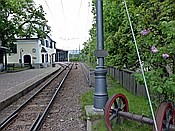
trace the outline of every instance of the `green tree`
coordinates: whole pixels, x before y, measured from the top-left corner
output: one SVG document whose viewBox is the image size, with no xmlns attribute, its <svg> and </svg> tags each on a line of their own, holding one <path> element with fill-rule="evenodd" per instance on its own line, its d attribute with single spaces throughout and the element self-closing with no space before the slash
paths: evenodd
<svg viewBox="0 0 175 131">
<path fill-rule="evenodd" d="M 45 18 L 45 14 L 43 9 L 41 5 L 38 7 L 36 7 L 35 2 L 34 4 L 33 0 L 1 0 L 0 3 L 0 39 L 2 42 L 3 46 L 9 47 L 11 43 L 15 40 L 15 37 L 24 37 L 28 38 L 35 34 L 37 34 L 38 37 L 42 37 L 50 31 L 50 29 L 49 28 L 48 32 L 43 32 L 41 28 L 38 27 L 44 26 L 47 22 L 47 21 Z"/>
<path fill-rule="evenodd" d="M 158 104 L 157 100 L 162 101 L 173 101 L 175 92 L 175 47 L 175 9 L 175 0 L 131 0 L 133 1 L 127 0 L 127 3 L 137 42 L 142 61 L 144 62 L 143 68 L 147 69 L 146 76 L 151 93 L 151 95 L 157 97 L 152 97 Z M 115 66 L 120 69 L 124 68 L 135 71 L 139 68 L 139 64 L 131 31 L 126 12 L 123 0 L 115 0 L 117 1 L 109 0 L 104 0 L 104 31 L 105 49 L 108 50 L 108 56 L 105 61 L 106 66 Z M 95 17 L 94 18 L 94 24 L 90 32 L 91 38 L 88 44 L 91 48 L 88 54 L 91 55 L 92 50 L 95 50 L 96 40 L 96 36 Z M 143 80 L 140 74 L 136 74 L 138 81 L 143 82 Z M 94 2 L 92 11 L 95 15 L 95 2 Z"/>
</svg>

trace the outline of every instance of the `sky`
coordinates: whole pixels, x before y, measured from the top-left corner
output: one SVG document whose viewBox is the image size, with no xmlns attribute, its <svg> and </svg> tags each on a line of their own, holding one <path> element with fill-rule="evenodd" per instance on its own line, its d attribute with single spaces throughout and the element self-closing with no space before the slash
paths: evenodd
<svg viewBox="0 0 175 131">
<path fill-rule="evenodd" d="M 83 48 L 82 44 L 88 40 L 89 38 L 89 29 L 92 27 L 93 15 L 91 12 L 92 7 L 91 4 L 91 0 L 34 0 L 37 5 L 39 4 L 43 6 L 44 10 L 46 13 L 46 18 L 48 21 L 48 25 L 51 26 L 51 30 L 52 30 L 51 34 L 52 39 L 57 42 L 57 43 L 56 47 L 60 49 L 69 50 L 78 50 Z"/>
</svg>

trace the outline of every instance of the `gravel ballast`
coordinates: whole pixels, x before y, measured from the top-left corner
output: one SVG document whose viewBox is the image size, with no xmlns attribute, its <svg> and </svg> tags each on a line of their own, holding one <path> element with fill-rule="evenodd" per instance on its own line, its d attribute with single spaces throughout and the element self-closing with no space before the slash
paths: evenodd
<svg viewBox="0 0 175 131">
<path fill-rule="evenodd" d="M 87 83 L 81 70 L 81 67 L 79 63 L 77 66 L 78 67 L 76 70 L 76 65 L 73 66 L 73 68 L 70 73 L 62 87 L 53 106 L 44 123 L 42 128 L 40 129 L 43 131 L 85 131 L 86 129 L 86 121 L 82 120 L 81 118 L 82 114 L 83 116 L 81 108 L 82 106 L 79 100 L 80 96 L 84 93 L 88 91 L 90 89 Z"/>
</svg>

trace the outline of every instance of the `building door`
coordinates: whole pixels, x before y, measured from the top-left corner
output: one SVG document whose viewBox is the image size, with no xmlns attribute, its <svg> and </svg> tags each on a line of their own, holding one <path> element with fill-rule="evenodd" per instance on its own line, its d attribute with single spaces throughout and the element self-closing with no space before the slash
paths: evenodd
<svg viewBox="0 0 175 131">
<path fill-rule="evenodd" d="M 29 55 L 25 55 L 24 58 L 24 64 L 31 64 L 31 56 Z"/>
<path fill-rule="evenodd" d="M 42 63 L 44 63 L 44 54 L 42 54 Z"/>
<path fill-rule="evenodd" d="M 3 63 L 3 52 L 0 52 L 0 63 Z"/>
<path fill-rule="evenodd" d="M 3 64 L 4 66 L 3 61 L 3 52 L 0 52 L 0 71 L 3 71 L 4 69 L 4 67 Z"/>
</svg>

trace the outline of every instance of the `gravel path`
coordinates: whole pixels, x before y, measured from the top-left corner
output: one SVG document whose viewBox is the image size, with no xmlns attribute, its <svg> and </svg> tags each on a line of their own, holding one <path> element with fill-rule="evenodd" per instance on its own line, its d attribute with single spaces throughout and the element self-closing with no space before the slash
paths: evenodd
<svg viewBox="0 0 175 131">
<path fill-rule="evenodd" d="M 85 79 L 81 70 L 81 66 L 79 64 L 77 65 L 78 69 L 75 69 L 75 65 L 74 65 L 72 70 L 69 75 L 66 81 L 63 85 L 63 88 L 61 88 L 60 92 L 57 98 L 55 104 L 54 102 L 53 108 L 48 115 L 48 116 L 45 123 L 43 124 L 42 131 L 85 131 L 86 129 L 86 121 L 84 121 L 80 118 L 82 115 L 81 105 L 79 101 L 79 98 L 82 94 L 90 89 Z"/>
</svg>

